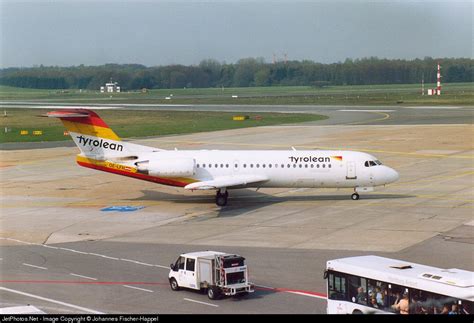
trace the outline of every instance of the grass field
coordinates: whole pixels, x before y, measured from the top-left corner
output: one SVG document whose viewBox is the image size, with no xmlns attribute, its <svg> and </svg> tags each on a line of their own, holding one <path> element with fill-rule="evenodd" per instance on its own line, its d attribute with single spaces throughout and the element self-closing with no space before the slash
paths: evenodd
<svg viewBox="0 0 474 323">
<path fill-rule="evenodd" d="M 218 112 L 154 111 L 112 110 L 100 110 L 99 114 L 110 127 L 122 138 L 153 136 L 189 133 L 249 127 L 262 126 L 322 120 L 327 118 L 326 116 L 311 114 L 267 113 L 244 113 L 251 118 L 244 121 L 233 121 L 232 117 L 236 115 L 243 115 L 238 113 Z M 34 109 L 6 109 L 8 117 L 1 117 L 1 126 L 0 143 L 11 142 L 27 142 L 50 141 L 70 140 L 70 136 L 64 136 L 65 129 L 60 121 L 54 118 L 38 117 L 50 110 Z M 32 132 L 40 130 L 44 133 L 40 136 L 33 136 Z M 29 135 L 20 135 L 20 130 L 27 130 Z M 3 132 L 6 127 L 8 132 Z"/>
<path fill-rule="evenodd" d="M 333 86 L 322 88 L 315 88 L 302 86 L 292 87 L 279 87 L 219 88 L 189 89 L 159 89 L 149 90 L 145 93 L 137 92 L 128 92 L 109 94 L 96 91 L 71 89 L 67 90 L 49 90 L 25 89 L 0 86 L 0 100 L 5 101 L 26 101 L 31 100 L 49 102 L 88 103 L 113 103 L 178 104 L 267 104 L 271 105 L 280 104 L 335 105 L 396 105 L 400 104 L 409 105 L 474 105 L 474 83 L 444 83 L 441 96 L 421 96 L 419 84 L 384 85 L 362 86 Z M 425 84 L 425 89 L 434 88 L 435 84 Z M 236 99 L 231 96 L 238 96 Z"/>
</svg>

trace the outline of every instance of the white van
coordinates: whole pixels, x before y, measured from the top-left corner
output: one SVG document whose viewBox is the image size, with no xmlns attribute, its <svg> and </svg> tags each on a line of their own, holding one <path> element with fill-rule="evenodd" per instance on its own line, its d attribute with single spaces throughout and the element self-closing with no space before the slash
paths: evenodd
<svg viewBox="0 0 474 323">
<path fill-rule="evenodd" d="M 169 281 L 172 290 L 176 291 L 183 287 L 198 290 L 207 290 L 208 297 L 211 299 L 216 299 L 223 295 L 230 296 L 238 294 L 246 294 L 254 291 L 254 286 L 248 280 L 248 270 L 245 262 L 245 258 L 238 255 L 212 251 L 204 251 L 200 252 L 187 253 L 180 255 L 175 263 L 170 265 Z"/>
</svg>

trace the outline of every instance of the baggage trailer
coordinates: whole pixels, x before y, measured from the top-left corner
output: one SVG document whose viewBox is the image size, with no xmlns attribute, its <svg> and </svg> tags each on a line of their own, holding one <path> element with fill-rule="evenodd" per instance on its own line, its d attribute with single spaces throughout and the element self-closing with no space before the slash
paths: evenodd
<svg viewBox="0 0 474 323">
<path fill-rule="evenodd" d="M 181 254 L 175 263 L 170 265 L 169 280 L 170 286 L 172 290 L 177 291 L 181 288 L 185 288 L 206 291 L 209 299 L 216 299 L 223 295 L 227 296 L 231 296 L 239 294 L 243 295 L 254 292 L 254 286 L 248 280 L 248 269 L 245 262 L 245 258 L 238 255 L 212 251 L 197 252 Z"/>
</svg>

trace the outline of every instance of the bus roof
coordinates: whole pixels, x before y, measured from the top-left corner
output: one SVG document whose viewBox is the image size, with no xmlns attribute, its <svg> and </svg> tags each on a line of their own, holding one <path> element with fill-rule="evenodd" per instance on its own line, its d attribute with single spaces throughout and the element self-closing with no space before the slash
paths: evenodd
<svg viewBox="0 0 474 323">
<path fill-rule="evenodd" d="M 370 255 L 364 256 L 343 258 L 327 261 L 327 269 L 353 274 L 359 276 L 419 289 L 430 291 L 444 295 L 474 300 L 474 272 L 454 268 L 450 269 L 444 269 L 410 262 L 406 261 Z"/>
</svg>

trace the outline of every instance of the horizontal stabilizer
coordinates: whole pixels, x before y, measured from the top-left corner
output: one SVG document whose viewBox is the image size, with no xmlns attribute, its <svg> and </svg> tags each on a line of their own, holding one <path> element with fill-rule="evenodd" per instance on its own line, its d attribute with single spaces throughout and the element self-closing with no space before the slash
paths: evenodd
<svg viewBox="0 0 474 323">
<path fill-rule="evenodd" d="M 207 190 L 223 188 L 228 188 L 238 186 L 245 186 L 249 184 L 267 181 L 268 177 L 260 175 L 236 175 L 232 176 L 222 176 L 212 180 L 193 183 L 187 185 L 183 188 L 190 190 Z"/>
<path fill-rule="evenodd" d="M 87 112 L 68 111 L 66 110 L 60 110 L 58 111 L 53 111 L 49 112 L 42 116 L 46 117 L 63 118 L 86 118 L 90 116 Z"/>
</svg>

